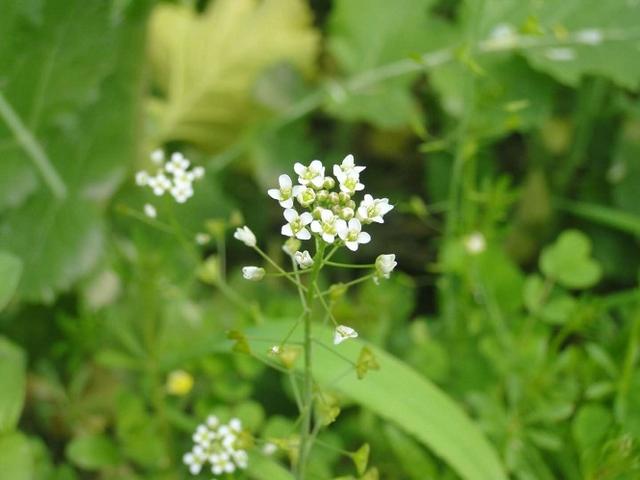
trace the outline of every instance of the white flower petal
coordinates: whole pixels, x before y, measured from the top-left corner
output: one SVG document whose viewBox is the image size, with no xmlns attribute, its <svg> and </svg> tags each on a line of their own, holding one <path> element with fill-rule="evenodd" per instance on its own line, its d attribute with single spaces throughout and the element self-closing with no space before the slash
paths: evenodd
<svg viewBox="0 0 640 480">
<path fill-rule="evenodd" d="M 292 184 L 292 180 L 291 179 L 288 175 L 284 174 L 283 174 L 279 176 L 279 185 L 281 189 L 287 188 L 291 188 Z"/>
<path fill-rule="evenodd" d="M 290 223 L 295 221 L 298 217 L 298 213 L 293 209 L 287 209 L 283 211 L 284 217 L 289 223 Z"/>
<path fill-rule="evenodd" d="M 290 224 L 286 224 L 281 227 L 281 234 L 285 236 L 291 237 L 293 236 L 293 232 Z"/>
<path fill-rule="evenodd" d="M 360 232 L 357 239 L 358 243 L 363 244 L 369 243 L 371 241 L 371 237 L 369 233 L 365 232 Z"/>
<path fill-rule="evenodd" d="M 335 227 L 338 234 L 340 238 L 344 240 L 347 237 L 348 233 L 348 229 L 346 221 L 342 219 L 338 219 L 335 223 Z"/>
<path fill-rule="evenodd" d="M 281 198 L 280 190 L 273 188 L 275 189 L 269 189 L 267 192 L 270 197 L 277 200 L 280 200 Z"/>
<path fill-rule="evenodd" d="M 306 169 L 306 167 L 300 163 L 298 162 L 297 161 L 294 165 L 294 169 L 295 173 L 299 175 L 299 176 L 303 175 Z"/>
<path fill-rule="evenodd" d="M 280 206 L 286 209 L 291 209 L 289 208 L 293 207 L 293 198 L 288 198 L 290 199 L 283 200 L 279 202 Z"/>
<path fill-rule="evenodd" d="M 302 228 L 296 235 L 297 238 L 301 240 L 307 240 L 311 238 L 311 234 L 310 233 L 306 228 Z"/>
<path fill-rule="evenodd" d="M 306 225 L 310 224 L 313 220 L 313 216 L 309 212 L 305 212 L 300 215 L 300 220 L 302 224 L 302 225 Z"/>
</svg>

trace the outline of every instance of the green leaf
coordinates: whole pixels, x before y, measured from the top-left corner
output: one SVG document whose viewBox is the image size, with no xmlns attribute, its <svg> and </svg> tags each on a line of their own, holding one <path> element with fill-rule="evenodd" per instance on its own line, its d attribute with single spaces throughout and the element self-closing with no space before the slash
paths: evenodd
<svg viewBox="0 0 640 480">
<path fill-rule="evenodd" d="M 102 238 L 101 214 L 105 204 L 125 176 L 127 163 L 134 157 L 138 108 L 136 102 L 142 70 L 144 24 L 150 1 L 131 2 L 119 9 L 112 8 L 111 2 L 95 2 L 53 0 L 45 2 L 32 2 L 32 9 L 16 11 L 4 31 L 8 40 L 0 45 L 0 83 L 3 87 L 2 93 L 22 128 L 21 133 L 7 126 L 8 116 L 0 117 L 0 143 L 8 146 L 0 163 L 0 179 L 11 186 L 6 192 L 0 189 L 0 208 L 8 209 L 0 224 L 0 249 L 7 249 L 21 258 L 24 264 L 24 273 L 17 291 L 21 298 L 36 301 L 52 301 L 59 292 L 69 288 L 94 266 L 100 255 Z M 65 195 L 54 193 L 36 180 L 36 170 L 46 180 L 43 168 L 34 168 L 44 157 L 63 182 Z M 27 146 L 36 143 L 41 152 L 39 157 Z"/>
<path fill-rule="evenodd" d="M 254 98 L 252 88 L 265 68 L 288 61 L 306 75 L 312 74 L 318 43 L 318 34 L 312 27 L 311 12 L 302 0 L 268 0 L 261 2 L 250 0 L 220 0 L 210 3 L 204 14 L 199 14 L 189 7 L 164 3 L 155 8 L 150 27 L 150 51 L 153 77 L 162 96 L 153 100 L 152 105 L 158 116 L 158 128 L 155 136 L 158 141 L 179 140 L 190 142 L 207 151 L 217 151 L 237 139 L 247 125 L 265 115 Z"/>
<path fill-rule="evenodd" d="M 526 33 L 526 26 L 535 24 L 537 33 L 527 35 L 530 42 L 538 42 L 539 47 L 522 49 L 522 53 L 534 68 L 541 70 L 563 83 L 574 86 L 586 75 L 598 75 L 606 77 L 623 87 L 634 89 L 640 85 L 640 64 L 628 60 L 637 56 L 637 47 L 640 36 L 637 26 L 640 22 L 640 11 L 635 3 L 627 0 L 553 0 L 544 2 L 512 0 L 497 2 L 488 2 L 484 18 L 483 33 L 488 36 L 496 27 L 508 25 L 514 30 Z"/>
<path fill-rule="evenodd" d="M 28 440 L 25 436 L 20 433 L 10 433 L 12 434 L 0 435 L 0 471 L 3 479 L 12 480 L 33 480 L 33 461 L 32 454 Z"/>
<path fill-rule="evenodd" d="M 257 453 L 252 452 L 247 470 L 250 477 L 259 480 L 293 480 L 293 476 L 289 472 L 289 470 L 283 467 L 272 459 Z"/>
<path fill-rule="evenodd" d="M 386 425 L 383 430 L 389 445 L 399 464 L 409 477 L 413 480 L 429 480 L 437 478 L 436 473 L 436 468 L 432 459 L 426 453 L 422 447 L 417 442 L 397 428 L 391 425 Z"/>
<path fill-rule="evenodd" d="M 437 387 L 400 361 L 384 351 L 357 339 L 352 339 L 337 347 L 313 348 L 313 360 L 314 376 L 320 384 L 328 385 L 385 419 L 395 424 L 430 448 L 446 462 L 465 480 L 494 480 L 507 479 L 496 453 L 477 427 L 466 415 L 461 408 Z M 332 350 L 355 361 L 365 344 L 373 352 L 380 366 L 380 371 L 370 372 L 363 380 L 357 380 L 355 373 L 348 375 L 343 374 L 350 366 Z M 251 329 L 250 339 L 257 342 L 252 350 L 261 351 L 264 344 L 257 339 L 264 338 L 273 339 L 284 338 L 291 326 L 286 322 L 276 322 Z M 330 345 L 333 332 L 316 324 L 314 336 L 320 341 Z M 292 336 L 292 341 L 300 341 L 300 331 Z"/>
<path fill-rule="evenodd" d="M 13 295 L 16 289 L 23 269 L 22 262 L 18 257 L 6 252 L 0 251 L 0 311 L 2 311 Z"/>
<path fill-rule="evenodd" d="M 505 57 L 490 57 L 477 60 L 484 73 L 475 79 L 474 109 L 480 114 L 473 116 L 470 127 L 474 135 L 480 137 L 493 137 L 503 135 L 511 131 L 524 131 L 540 124 L 547 119 L 551 112 L 554 89 L 554 82 L 547 76 L 536 72 L 523 60 L 515 56 Z M 452 63 L 434 70 L 430 76 L 434 86 L 441 96 L 442 105 L 446 112 L 456 118 L 460 118 L 469 106 L 465 104 L 466 77 L 473 74 L 461 63 Z"/>
<path fill-rule="evenodd" d="M 603 440 L 607 434 L 612 424 L 613 420 L 612 414 L 609 410 L 598 404 L 589 404 L 580 408 L 572 423 L 572 431 L 573 437 L 578 444 L 584 449 L 594 446 Z"/>
<path fill-rule="evenodd" d="M 346 75 L 354 76 L 360 74 L 365 75 L 384 65 L 401 60 L 411 61 L 410 56 L 430 51 L 448 42 L 450 27 L 427 16 L 428 7 L 433 4 L 434 0 L 397 0 L 390 9 L 386 0 L 337 0 L 333 8 L 329 22 L 329 50 L 335 58 L 342 72 Z M 419 113 L 416 101 L 409 88 L 419 73 L 414 73 L 391 79 L 357 92 L 347 92 L 337 85 L 329 107 L 330 112 L 346 120 L 363 120 L 384 128 L 394 128 L 409 125 L 413 117 Z"/>
<path fill-rule="evenodd" d="M 26 364 L 23 352 L 19 347 L 13 344 L 3 337 L 0 337 L 0 434 L 13 430 L 17 424 L 22 410 L 25 396 L 26 380 Z"/>
<path fill-rule="evenodd" d="M 121 456 L 116 446 L 110 438 L 104 435 L 98 434 L 74 438 L 67 446 L 66 451 L 67 458 L 77 466 L 87 470 L 97 470 L 105 467 L 118 465 L 121 461 Z"/>
<path fill-rule="evenodd" d="M 590 257 L 591 251 L 591 243 L 588 237 L 580 231 L 574 230 L 568 230 L 563 232 L 554 244 L 545 248 L 540 256 L 540 269 L 547 276 L 566 288 L 575 289 L 583 289 L 591 287 L 597 283 L 601 276 L 601 267 L 595 260 Z"/>
</svg>

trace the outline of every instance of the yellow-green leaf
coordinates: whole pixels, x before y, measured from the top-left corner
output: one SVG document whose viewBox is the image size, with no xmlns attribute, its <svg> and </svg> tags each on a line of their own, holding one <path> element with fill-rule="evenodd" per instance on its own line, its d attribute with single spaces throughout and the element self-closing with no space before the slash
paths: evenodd
<svg viewBox="0 0 640 480">
<path fill-rule="evenodd" d="M 158 116 L 158 130 L 155 136 L 157 141 L 178 140 L 188 141 L 208 151 L 215 151 L 236 139 L 244 127 L 264 113 L 253 99 L 252 89 L 261 72 L 266 68 L 277 63 L 289 62 L 306 75 L 312 74 L 318 45 L 318 34 L 312 27 L 312 17 L 306 3 L 301 0 L 216 0 L 201 15 L 185 5 L 161 4 L 155 9 L 150 26 L 150 51 L 153 79 L 163 97 L 153 100 L 152 105 Z"/>
</svg>

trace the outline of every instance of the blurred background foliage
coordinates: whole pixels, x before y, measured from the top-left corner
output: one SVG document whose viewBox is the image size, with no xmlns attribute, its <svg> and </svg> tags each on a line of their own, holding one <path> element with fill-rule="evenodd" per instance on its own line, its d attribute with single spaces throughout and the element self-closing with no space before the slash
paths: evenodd
<svg viewBox="0 0 640 480">
<path fill-rule="evenodd" d="M 632 480 L 640 477 L 640 304 L 639 280 L 640 193 L 640 4 L 635 0 L 215 0 L 161 2 L 149 0 L 0 0 L 0 445 L 0 477 L 13 480 L 138 479 L 187 479 L 180 455 L 189 448 L 191 430 L 208 412 L 241 417 L 250 431 L 262 438 L 285 438 L 293 431 L 296 408 L 288 379 L 247 355 L 232 354 L 224 332 L 249 328 L 276 332 L 299 311 L 296 294 L 277 280 L 249 286 L 238 277 L 239 266 L 256 261 L 238 242 L 229 242 L 232 229 L 247 222 L 268 251 L 282 260 L 279 210 L 264 193 L 296 161 L 338 162 L 349 151 L 367 168 L 363 178 L 368 187 L 396 205 L 386 225 L 376 228 L 375 241 L 358 252 L 358 261 L 371 262 L 378 253 L 397 253 L 400 272 L 384 285 L 362 284 L 333 301 L 335 317 L 361 331 L 383 367 L 362 380 L 326 381 L 337 409 L 324 414 L 336 418 L 313 453 L 313 478 L 452 479 L 546 479 Z M 187 205 L 152 198 L 132 183 L 134 171 L 148 167 L 148 153 L 156 147 L 182 151 L 208 172 Z M 249 478 L 288 479 L 284 452 L 269 460 L 254 452 Z M 356 451 L 365 441 L 371 446 L 370 469 L 358 468 L 338 450 Z M 159 220 L 146 219 L 141 207 L 153 200 Z M 391 391 L 395 375 L 410 382 L 407 391 Z M 324 279 L 327 285 L 353 279 L 338 271 Z M 196 232 L 207 232 L 213 240 L 204 246 L 193 242 Z M 336 360 L 326 354 L 318 361 L 330 373 Z M 181 383 L 171 382 L 180 371 L 189 373 Z"/>
</svg>

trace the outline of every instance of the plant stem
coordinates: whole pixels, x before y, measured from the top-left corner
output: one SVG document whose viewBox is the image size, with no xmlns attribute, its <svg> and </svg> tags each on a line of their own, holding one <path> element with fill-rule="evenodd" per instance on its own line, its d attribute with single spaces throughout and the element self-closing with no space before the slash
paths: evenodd
<svg viewBox="0 0 640 480">
<path fill-rule="evenodd" d="M 303 408 L 301 413 L 300 440 L 296 472 L 296 480 L 304 480 L 306 477 L 306 470 L 308 458 L 312 444 L 313 389 L 312 366 L 312 306 L 317 286 L 317 281 L 323 258 L 325 247 L 325 243 L 321 241 L 316 241 L 316 252 L 314 258 L 314 264 L 309 284 L 307 289 L 305 301 L 303 305 L 305 308 L 303 320 L 304 332 L 304 339 L 303 343 L 304 353 L 303 398 Z"/>
<path fill-rule="evenodd" d="M 67 187 L 42 147 L 33 134 L 25 125 L 1 92 L 0 93 L 0 116 L 5 122 L 14 135 L 17 141 L 30 158 L 54 196 L 58 199 L 64 199 L 67 195 Z"/>
<path fill-rule="evenodd" d="M 375 267 L 375 264 L 353 264 L 334 262 L 329 261 L 325 261 L 324 264 L 330 266 L 343 268 L 364 269 L 370 269 Z"/>
</svg>

